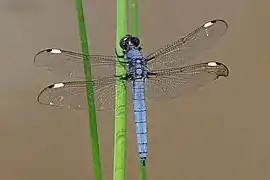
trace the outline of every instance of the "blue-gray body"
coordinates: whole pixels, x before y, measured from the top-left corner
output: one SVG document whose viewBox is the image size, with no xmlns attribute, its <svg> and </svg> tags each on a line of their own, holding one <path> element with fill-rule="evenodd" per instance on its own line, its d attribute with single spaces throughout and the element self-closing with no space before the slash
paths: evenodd
<svg viewBox="0 0 270 180">
<path fill-rule="evenodd" d="M 125 54 L 125 59 L 128 61 L 127 66 L 127 70 L 128 80 L 132 81 L 133 89 L 132 87 L 133 96 L 134 116 L 136 127 L 137 142 L 138 150 L 141 161 L 142 164 L 145 165 L 147 156 L 147 120 L 146 116 L 145 93 L 145 81 L 147 77 L 147 75 L 149 71 L 147 67 L 146 66 L 146 60 L 142 53 L 133 46 L 132 45 L 127 48 L 127 50 Z"/>
</svg>

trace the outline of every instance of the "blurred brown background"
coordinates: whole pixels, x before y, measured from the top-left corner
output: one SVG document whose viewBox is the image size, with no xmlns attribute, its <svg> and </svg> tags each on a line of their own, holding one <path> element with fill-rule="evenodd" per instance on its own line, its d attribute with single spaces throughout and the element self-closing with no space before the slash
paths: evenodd
<svg viewBox="0 0 270 180">
<path fill-rule="evenodd" d="M 225 19 L 229 25 L 227 33 L 210 49 L 199 57 L 203 60 L 215 60 L 225 63 L 230 69 L 230 75 L 227 79 L 223 78 L 209 85 L 203 89 L 180 100 L 161 102 L 148 101 L 149 141 L 148 179 L 161 180 L 169 179 L 198 180 L 270 180 L 270 136 L 269 55 L 269 8 L 270 2 L 266 0 L 237 0 L 233 1 L 217 0 L 186 0 L 176 1 L 146 0 L 140 2 L 140 35 L 145 53 L 148 53 L 172 41 L 208 21 L 216 18 Z M 69 79 L 33 66 L 33 58 L 36 52 L 44 48 L 53 47 L 80 51 L 80 46 L 75 5 L 75 0 L 42 1 L 26 0 L 22 1 L 12 0 L 1 0 L 0 5 L 0 57 L 1 61 L 0 72 L 1 92 L 0 159 L 0 180 L 93 180 L 87 112 L 45 107 L 36 102 L 37 93 L 48 84 Z M 85 13 L 89 34 L 91 52 L 110 55 L 114 53 L 115 41 L 115 1 L 95 0 L 86 0 L 85 5 Z M 98 114 L 99 122 L 102 162 L 105 180 L 112 179 L 113 151 L 113 115 L 109 114 Z M 138 179 L 138 163 L 136 151 L 135 134 L 132 111 L 128 113 L 128 134 L 127 175 L 129 180 Z"/>
</svg>

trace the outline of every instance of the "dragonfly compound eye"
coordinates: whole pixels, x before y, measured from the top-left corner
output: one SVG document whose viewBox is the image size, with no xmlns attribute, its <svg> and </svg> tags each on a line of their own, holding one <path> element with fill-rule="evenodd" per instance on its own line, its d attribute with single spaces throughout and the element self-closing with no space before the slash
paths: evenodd
<svg viewBox="0 0 270 180">
<path fill-rule="evenodd" d="M 131 35 L 128 35 L 124 36 L 122 39 L 121 37 L 120 43 L 120 47 L 125 50 L 127 49 L 127 46 L 130 41 L 132 37 Z"/>
<path fill-rule="evenodd" d="M 131 40 L 130 40 L 133 45 L 137 47 L 140 45 L 140 41 L 139 38 L 135 37 L 132 37 Z"/>
</svg>

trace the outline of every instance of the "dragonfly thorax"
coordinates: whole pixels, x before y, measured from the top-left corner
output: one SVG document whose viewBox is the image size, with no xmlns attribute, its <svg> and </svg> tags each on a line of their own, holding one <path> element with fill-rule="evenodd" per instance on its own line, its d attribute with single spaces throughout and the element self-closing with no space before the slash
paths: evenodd
<svg viewBox="0 0 270 180">
<path fill-rule="evenodd" d="M 143 78 L 147 77 L 148 71 L 148 69 L 146 65 L 146 60 L 145 58 L 139 50 L 135 49 L 130 49 L 132 50 L 127 51 L 125 55 L 125 57 L 128 63 L 127 64 L 127 74 L 130 80 L 138 79 L 139 78 Z"/>
</svg>

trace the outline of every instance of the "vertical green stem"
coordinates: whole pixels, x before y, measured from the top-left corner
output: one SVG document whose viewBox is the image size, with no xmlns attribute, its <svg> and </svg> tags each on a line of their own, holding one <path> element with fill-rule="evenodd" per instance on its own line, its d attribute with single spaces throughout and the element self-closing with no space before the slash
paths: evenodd
<svg viewBox="0 0 270 180">
<path fill-rule="evenodd" d="M 146 166 L 143 166 L 141 163 L 141 161 L 139 161 L 140 174 L 139 178 L 140 176 L 140 180 L 146 180 Z"/>
<path fill-rule="evenodd" d="M 131 0 L 130 4 L 131 8 L 131 27 L 132 25 L 131 30 L 131 34 L 134 36 L 138 37 L 139 35 L 139 30 L 138 13 L 138 4 L 137 0 Z M 142 165 L 140 160 L 139 160 L 140 176 L 140 180 L 146 180 L 146 166 L 144 166 Z"/>
<path fill-rule="evenodd" d="M 126 83 L 124 82 L 117 81 L 116 84 L 115 118 L 115 122 L 114 153 L 114 180 L 125 180 L 126 170 Z M 116 11 L 117 15 L 116 16 L 116 50 L 119 55 L 122 55 L 122 50 L 120 46 L 119 47 L 119 42 L 122 37 L 126 35 L 127 31 L 127 0 L 117 0 Z M 116 63 L 116 75 L 122 75 L 126 73 L 126 69 L 119 63 Z"/>
<path fill-rule="evenodd" d="M 95 109 L 94 96 L 92 84 L 91 69 L 90 60 L 88 56 L 84 56 L 84 68 L 85 76 L 87 87 L 87 97 L 89 109 L 88 108 L 89 114 L 89 118 L 90 134 L 91 138 L 92 154 L 94 170 L 95 180 L 102 180 L 102 173 L 100 159 L 99 149 L 98 136 L 98 132 L 96 120 L 96 113 Z M 89 55 L 87 36 L 85 24 L 84 19 L 83 5 L 82 0 L 76 0 L 76 5 L 78 22 L 80 34 L 82 53 L 86 55 Z"/>
<path fill-rule="evenodd" d="M 131 14 L 131 27 L 132 25 L 131 29 L 132 33 L 131 31 L 132 35 L 133 35 L 138 37 L 139 36 L 139 32 L 138 17 L 137 0 L 130 0 L 131 12 L 130 10 Z"/>
</svg>

